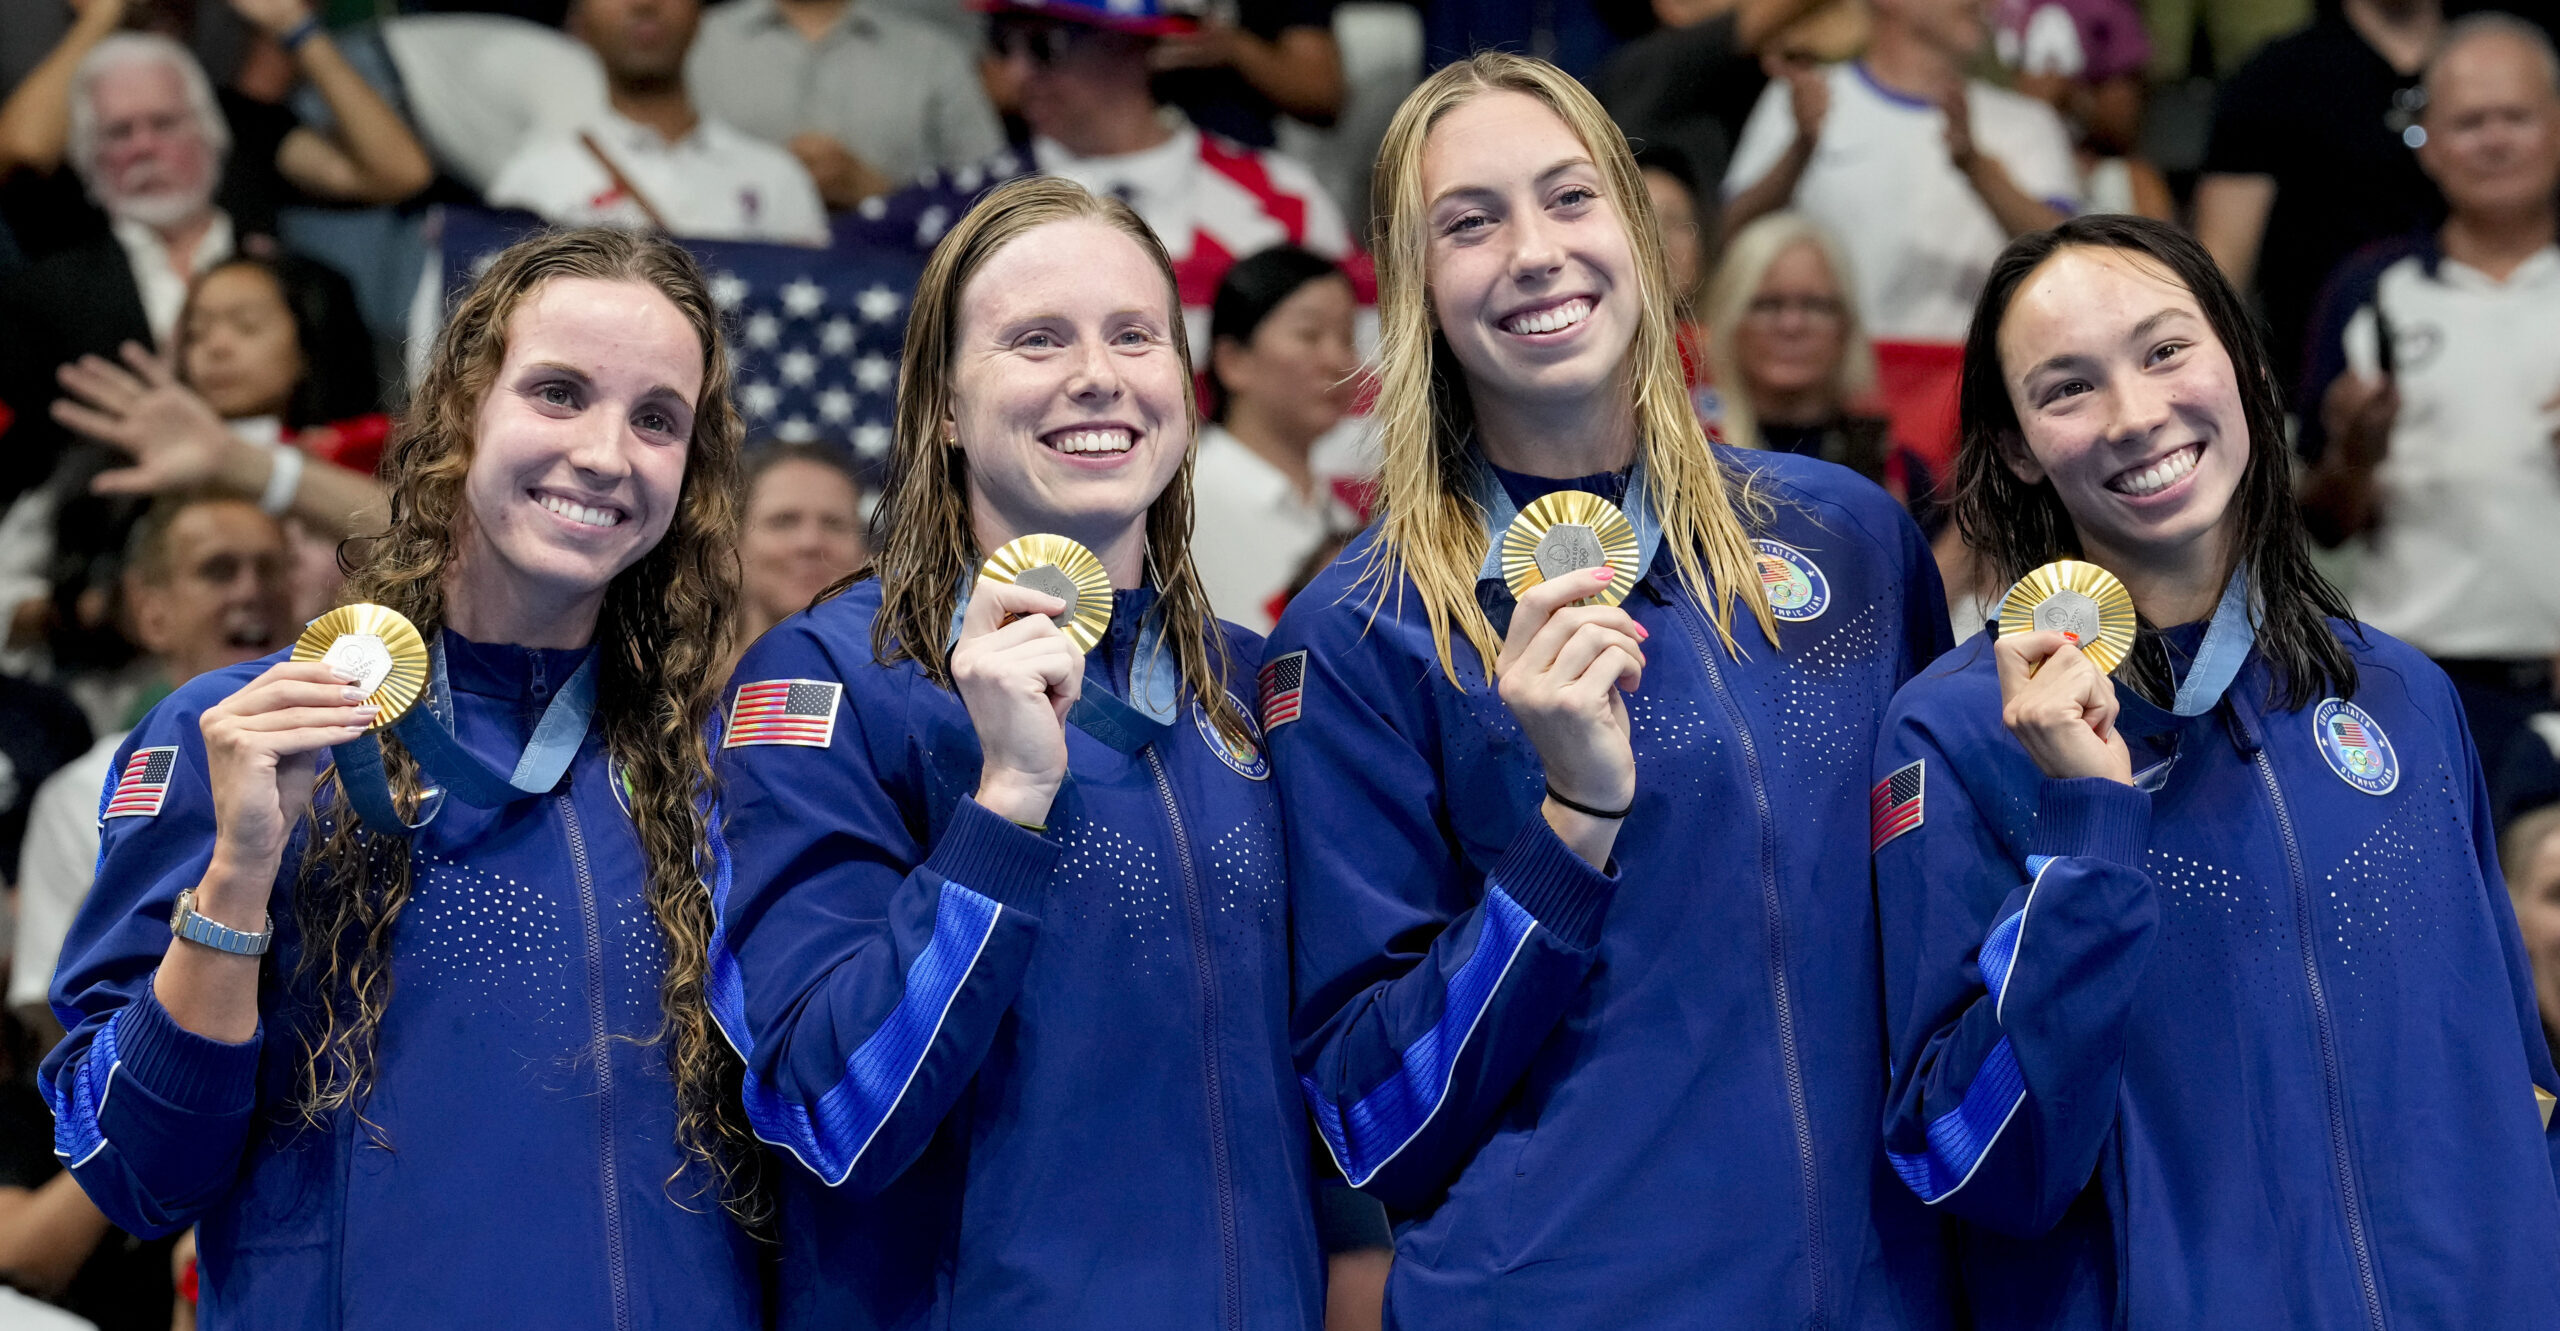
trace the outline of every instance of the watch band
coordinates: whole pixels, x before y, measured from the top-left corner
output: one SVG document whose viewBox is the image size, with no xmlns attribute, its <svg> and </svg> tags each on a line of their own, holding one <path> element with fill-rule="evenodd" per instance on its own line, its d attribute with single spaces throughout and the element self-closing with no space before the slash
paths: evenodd
<svg viewBox="0 0 2560 1331">
<path fill-rule="evenodd" d="M 179 895 L 171 921 L 172 934 L 181 939 L 234 955 L 259 956 L 268 951 L 272 938 L 272 921 L 268 918 L 265 931 L 252 933 L 224 926 L 198 913 L 194 907 L 194 889 L 189 888 Z"/>
</svg>

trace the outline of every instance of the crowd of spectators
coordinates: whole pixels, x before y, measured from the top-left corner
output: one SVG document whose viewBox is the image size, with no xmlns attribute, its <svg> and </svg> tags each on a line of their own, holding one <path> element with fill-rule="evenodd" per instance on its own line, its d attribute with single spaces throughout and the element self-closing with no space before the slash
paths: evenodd
<svg viewBox="0 0 2560 1331">
<path fill-rule="evenodd" d="M 1961 341 L 1990 263 L 2009 240 L 2083 211 L 2138 213 L 2185 223 L 2255 302 L 2295 407 L 2301 503 L 2362 617 L 2438 659 L 2458 685 L 2506 833 L 2507 876 L 2560 1028 L 2560 649 L 2560 73 L 2540 0 L 817 0 L 12 0 L 0 5 L 0 881 L 8 885 L 9 1014 L 0 1035 L 0 1282 L 103 1326 L 164 1326 L 184 1255 L 118 1237 L 55 1169 L 28 1077 L 53 1028 L 42 994 L 95 849 L 94 800 L 117 737 L 176 682 L 276 648 L 337 595 L 339 546 L 379 526 L 390 498 L 372 477 L 415 347 L 443 318 L 446 221 L 467 209 L 868 257 L 908 274 L 979 192 L 1023 173 L 1057 174 L 1131 203 L 1173 258 L 1202 394 L 1193 548 L 1218 613 L 1259 631 L 1365 519 L 1371 462 L 1363 363 L 1377 337 L 1364 220 L 1284 144 L 1364 162 L 1390 109 L 1432 63 L 1485 46 L 1544 55 L 1591 84 L 1636 148 L 1678 292 L 1693 403 L 1728 445 L 1812 454 L 1860 472 L 1905 502 L 1936 545 L 1959 635 L 1978 630 L 1996 594 L 1942 517 Z M 762 439 L 744 498 L 745 644 L 865 559 L 866 465 L 854 438 Z M 1388 71 L 1337 39 L 1354 21 L 1408 34 L 1415 59 Z"/>
</svg>

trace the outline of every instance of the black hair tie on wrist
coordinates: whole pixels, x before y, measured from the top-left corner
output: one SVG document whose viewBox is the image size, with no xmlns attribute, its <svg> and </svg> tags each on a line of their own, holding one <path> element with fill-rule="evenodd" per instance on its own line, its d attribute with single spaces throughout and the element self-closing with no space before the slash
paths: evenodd
<svg viewBox="0 0 2560 1331">
<path fill-rule="evenodd" d="M 1632 810 L 1632 801 L 1625 807 L 1613 811 L 1597 808 L 1574 800 L 1557 791 L 1550 781 L 1545 786 L 1546 796 L 1569 809 L 1593 818 L 1608 821 L 1619 821 L 1625 819 Z"/>
</svg>

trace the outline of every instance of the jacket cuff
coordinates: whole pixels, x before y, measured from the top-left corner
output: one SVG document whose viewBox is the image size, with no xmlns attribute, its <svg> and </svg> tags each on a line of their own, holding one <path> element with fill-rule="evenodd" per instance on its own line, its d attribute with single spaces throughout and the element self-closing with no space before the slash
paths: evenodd
<svg viewBox="0 0 2560 1331">
<path fill-rule="evenodd" d="M 2152 807 L 2151 794 L 2136 787 L 2106 778 L 2080 778 L 2067 780 L 2048 779 L 2042 782 L 2038 818 L 2032 844 L 2037 855 L 2094 857 L 2136 868 L 2149 839 Z"/>
<path fill-rule="evenodd" d="M 924 867 L 936 875 L 993 899 L 1001 905 L 1035 915 L 1062 850 L 1056 842 L 993 813 L 971 798 L 963 797 Z"/>
<path fill-rule="evenodd" d="M 248 1113 L 254 1106 L 264 1024 L 246 1043 L 230 1044 L 184 1030 L 159 1002 L 148 982 L 116 1019 L 117 1053 L 121 1076 L 131 1078 L 153 1095 L 186 1112 L 212 1116 Z"/>
<path fill-rule="evenodd" d="M 1606 911 L 1619 881 L 1617 874 L 1600 872 L 1563 844 L 1543 817 L 1533 813 L 1488 877 L 1491 882 L 1567 945 L 1585 951 L 1597 946 Z"/>
</svg>

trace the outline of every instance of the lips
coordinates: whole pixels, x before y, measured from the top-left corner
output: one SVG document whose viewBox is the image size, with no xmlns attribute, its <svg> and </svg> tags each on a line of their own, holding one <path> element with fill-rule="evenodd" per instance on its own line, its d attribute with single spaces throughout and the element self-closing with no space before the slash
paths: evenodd
<svg viewBox="0 0 2560 1331">
<path fill-rule="evenodd" d="M 2182 447 L 2162 458 L 2119 473 L 2105 483 L 2107 490 L 2133 498 L 2143 498 L 2160 492 L 2193 472 L 2199 461 L 2203 445 L 2198 443 Z"/>
<path fill-rule="evenodd" d="M 1504 316 L 1496 324 L 1502 331 L 1516 335 L 1531 336 L 1558 333 L 1577 326 L 1590 318 L 1595 303 L 1590 297 L 1576 296 L 1542 304 Z"/>
<path fill-rule="evenodd" d="M 1136 442 L 1136 431 L 1129 426 L 1117 423 L 1079 424 L 1041 435 L 1042 444 L 1057 452 L 1072 455 L 1097 455 L 1108 456 L 1128 453 Z"/>
<path fill-rule="evenodd" d="M 575 525 L 599 529 L 615 527 L 628 520 L 628 514 L 615 506 L 586 503 L 554 492 L 534 491 L 531 495 L 541 507 Z"/>
</svg>

